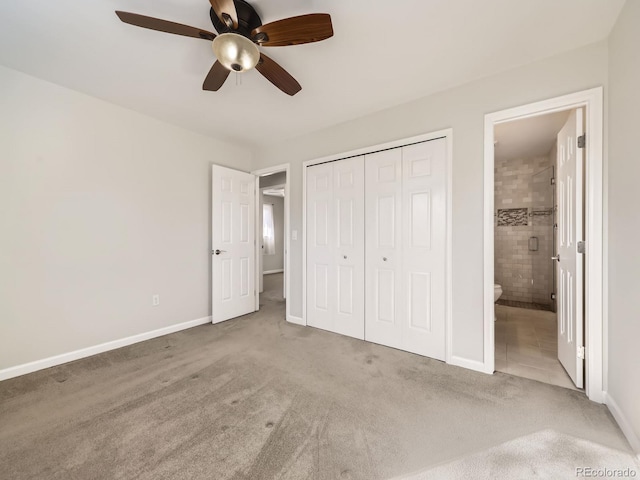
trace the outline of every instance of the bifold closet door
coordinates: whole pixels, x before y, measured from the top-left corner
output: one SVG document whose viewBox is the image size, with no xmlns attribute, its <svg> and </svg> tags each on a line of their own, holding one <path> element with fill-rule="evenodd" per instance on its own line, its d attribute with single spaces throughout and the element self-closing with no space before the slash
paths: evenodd
<svg viewBox="0 0 640 480">
<path fill-rule="evenodd" d="M 367 271 L 365 291 L 365 340 L 402 349 L 402 266 L 402 242 L 401 229 L 402 207 L 402 151 L 397 148 L 365 156 L 365 218 L 366 232 L 365 267 Z"/>
<path fill-rule="evenodd" d="M 306 213 L 307 225 L 307 324 L 341 334 L 364 339 L 364 160 L 362 156 L 350 159 L 307 167 Z"/>
<path fill-rule="evenodd" d="M 367 241 L 365 258 L 367 274 L 366 287 L 365 336 L 366 340 L 442 360 L 445 356 L 446 206 L 446 140 L 440 139 L 368 155 L 365 160 L 366 222 Z"/>
</svg>

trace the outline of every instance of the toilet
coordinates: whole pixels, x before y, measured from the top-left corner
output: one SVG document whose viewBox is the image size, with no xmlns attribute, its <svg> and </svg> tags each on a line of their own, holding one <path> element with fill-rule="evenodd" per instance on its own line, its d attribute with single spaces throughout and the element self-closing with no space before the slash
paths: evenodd
<svg viewBox="0 0 640 480">
<path fill-rule="evenodd" d="M 503 292 L 502 289 L 501 285 L 497 284 L 494 284 L 494 304 L 499 299 Z M 495 311 L 494 309 L 494 321 L 496 320 Z"/>
</svg>

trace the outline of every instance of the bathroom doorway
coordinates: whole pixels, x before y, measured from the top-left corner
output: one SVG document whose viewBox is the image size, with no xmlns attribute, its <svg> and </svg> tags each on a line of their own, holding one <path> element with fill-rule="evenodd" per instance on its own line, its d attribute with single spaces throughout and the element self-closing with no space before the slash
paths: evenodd
<svg viewBox="0 0 640 480">
<path fill-rule="evenodd" d="M 558 154 L 558 134 L 568 122 L 572 111 L 568 110 L 499 124 L 494 127 L 494 197 L 495 219 L 494 242 L 494 275 L 496 288 L 495 323 L 495 370 L 569 388 L 577 388 L 558 359 L 556 262 L 551 258 L 556 256 L 557 202 L 555 174 Z"/>
<path fill-rule="evenodd" d="M 485 238 L 485 329 L 485 363 L 487 370 L 504 372 L 574 389 L 583 387 L 591 400 L 603 402 L 602 342 L 603 337 L 602 242 L 602 88 L 489 114 L 485 116 Z"/>
</svg>

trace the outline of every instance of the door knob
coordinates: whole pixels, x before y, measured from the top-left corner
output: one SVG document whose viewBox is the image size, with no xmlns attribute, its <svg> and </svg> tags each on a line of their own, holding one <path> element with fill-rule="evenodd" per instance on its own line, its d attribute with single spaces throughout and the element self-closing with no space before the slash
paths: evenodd
<svg viewBox="0 0 640 480">
<path fill-rule="evenodd" d="M 383 257 L 382 260 L 386 262 L 387 261 L 387 257 Z"/>
<path fill-rule="evenodd" d="M 217 249 L 211 252 L 216 255 L 220 255 L 222 253 L 226 253 L 226 251 Z"/>
<path fill-rule="evenodd" d="M 560 256 L 559 254 L 556 256 L 551 257 L 552 260 L 556 260 L 556 261 L 560 262 Z"/>
</svg>

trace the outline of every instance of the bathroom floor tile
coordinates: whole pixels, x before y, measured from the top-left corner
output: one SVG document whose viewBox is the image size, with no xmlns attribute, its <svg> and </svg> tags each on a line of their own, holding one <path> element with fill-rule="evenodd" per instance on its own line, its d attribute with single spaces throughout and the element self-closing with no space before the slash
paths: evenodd
<svg viewBox="0 0 640 480">
<path fill-rule="evenodd" d="M 546 383 L 550 383 L 550 377 L 549 373 L 545 370 L 526 365 L 516 364 L 511 365 L 507 365 L 506 373 L 522 377 L 540 381 Z"/>
<path fill-rule="evenodd" d="M 557 358 L 557 326 L 555 313 L 539 310 L 532 310 L 500 305 L 496 305 L 495 340 L 495 370 L 576 390 L 577 389 L 560 363 Z"/>
</svg>

